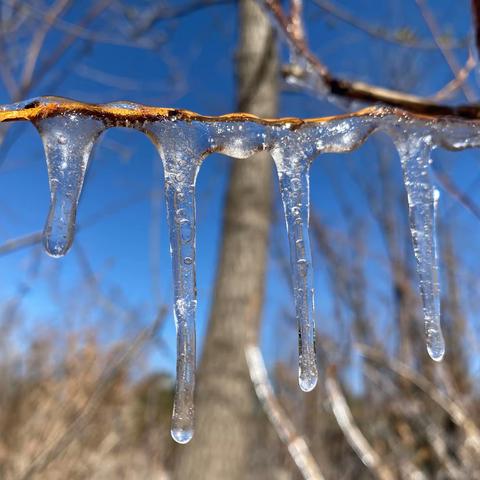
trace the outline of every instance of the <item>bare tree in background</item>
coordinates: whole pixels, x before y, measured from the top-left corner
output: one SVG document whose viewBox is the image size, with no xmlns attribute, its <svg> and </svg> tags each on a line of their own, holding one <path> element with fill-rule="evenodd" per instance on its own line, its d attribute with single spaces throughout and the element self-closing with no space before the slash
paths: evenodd
<svg viewBox="0 0 480 480">
<path fill-rule="evenodd" d="M 478 297 L 478 283 L 465 276 L 465 261 L 456 251 L 455 218 L 450 215 L 441 235 L 448 295 L 443 300 L 444 321 L 450 342 L 447 360 L 440 367 L 426 359 L 421 335 L 416 280 L 411 263 L 402 189 L 395 168 L 399 160 L 388 146 L 369 153 L 352 174 L 369 206 L 358 209 L 340 187 L 335 194 L 343 217 L 332 224 L 317 205 L 312 216 L 312 236 L 320 258 L 314 263 L 327 271 L 323 286 L 336 308 L 320 324 L 332 327 L 318 335 L 320 378 L 316 391 L 306 395 L 298 391 L 297 380 L 284 355 L 274 369 L 275 379 L 270 383 L 257 346 L 262 310 L 271 218 L 271 158 L 263 152 L 247 160 L 233 161 L 224 215 L 223 237 L 209 327 L 199 368 L 196 405 L 196 433 L 190 445 L 175 447 L 167 434 L 172 392 L 170 379 L 153 374 L 136 382 L 129 377 L 129 361 L 154 334 L 148 328 L 131 344 L 110 352 L 102 345 L 73 338 L 67 355 L 55 355 L 56 350 L 38 341 L 25 356 L 27 374 L 23 375 L 8 355 L 0 356 L 2 387 L 0 399 L 0 477 L 12 480 L 31 478 L 62 479 L 158 478 L 193 479 L 296 479 L 299 473 L 310 480 L 476 478 L 479 470 L 480 434 L 477 424 L 479 397 L 473 386 L 479 375 L 474 371 L 464 345 L 476 342 L 467 315 L 477 311 L 464 303 L 466 292 Z M 470 54 L 463 67 L 451 58 L 461 41 L 444 39 L 426 0 L 416 1 L 434 39 L 411 38 L 406 32 L 388 31 L 360 19 L 332 0 L 313 0 L 324 12 L 377 40 L 410 49 L 439 50 L 452 69 L 455 78 L 429 99 L 337 77 L 309 50 L 302 22 L 302 0 L 238 1 L 240 33 L 237 57 L 238 95 L 237 109 L 269 118 L 277 114 L 278 72 L 273 18 L 294 51 L 289 59 L 298 62 L 283 69 L 285 75 L 302 90 L 347 101 L 381 102 L 419 112 L 470 117 L 478 114 L 478 106 L 455 107 L 435 104 L 463 91 L 470 99 L 474 93 L 470 74 L 477 61 Z M 42 12 L 43 1 L 5 0 L 0 7 L 5 24 L 0 40 L 7 43 L 0 67 L 0 76 L 14 101 L 35 91 L 38 86 L 53 88 L 72 64 L 82 75 L 121 85 L 122 79 L 88 67 L 80 62 L 95 43 L 110 42 L 141 48 L 157 48 L 166 39 L 154 27 L 163 20 L 178 20 L 195 11 L 229 2 L 222 0 L 187 0 L 183 2 L 84 2 L 85 15 L 76 26 L 63 18 L 75 2 L 55 0 Z M 102 295 L 101 286 L 77 240 L 74 252 L 93 296 L 92 309 L 105 309 L 104 318 L 121 315 L 133 322 L 139 321 L 119 300 Z M 444 172 L 436 173 L 461 204 L 479 216 L 476 204 L 460 192 Z M 39 241 L 40 235 L 36 234 L 0 246 L 0 255 Z M 6 321 L 11 322 L 27 286 L 19 288 L 19 300 L 4 308 Z M 50 30 L 61 31 L 62 39 L 54 50 L 45 47 Z M 256 400 L 245 358 L 245 346 L 250 353 L 249 369 L 260 401 Z M 291 302 L 286 299 L 283 312 L 288 325 Z M 284 444 L 284 449 L 266 422 L 267 416 Z M 397 89 L 411 81 L 403 70 Z M 382 238 L 385 252 L 378 252 L 375 234 Z M 282 241 L 284 221 L 272 243 Z M 99 30 L 92 26 L 97 18 L 107 20 Z M 337 169 L 328 183 L 332 187 L 340 175 Z M 269 18 L 259 7 L 260 2 L 272 11 Z M 355 381 L 362 384 L 360 392 L 351 386 Z M 365 173 L 372 164 L 376 174 Z M 380 307 L 388 303 L 387 316 Z M 84 92 L 93 101 L 95 92 Z M 396 57 L 392 68 L 400 68 Z M 332 37 L 332 44 L 344 33 Z M 5 333 L 1 345 L 9 342 Z"/>
<path fill-rule="evenodd" d="M 249 458 L 256 447 L 257 438 L 252 417 L 257 407 L 246 364 L 244 351 L 247 340 L 256 342 L 261 318 L 271 213 L 271 187 L 272 163 L 268 153 L 259 153 L 247 160 L 234 160 L 224 213 L 223 239 L 210 322 L 198 375 L 196 405 L 197 414 L 196 431 L 192 444 L 177 450 L 175 479 L 219 479 L 242 480 L 248 477 Z M 237 55 L 238 110 L 269 117 L 277 113 L 278 81 L 278 66 L 274 34 L 265 14 L 255 0 L 240 0 L 239 5 L 240 36 Z"/>
</svg>

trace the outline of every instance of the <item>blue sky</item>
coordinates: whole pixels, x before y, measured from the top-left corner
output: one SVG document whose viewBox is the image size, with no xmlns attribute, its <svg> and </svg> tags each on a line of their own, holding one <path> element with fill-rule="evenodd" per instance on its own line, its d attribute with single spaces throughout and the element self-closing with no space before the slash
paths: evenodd
<svg viewBox="0 0 480 480">
<path fill-rule="evenodd" d="M 162 172 L 154 166 L 159 159 L 148 139 L 139 133 L 124 129 L 114 129 L 104 134 L 91 163 L 77 218 L 80 225 L 112 205 L 117 206 L 103 218 L 79 231 L 74 248 L 65 258 L 57 260 L 35 254 L 36 246 L 0 258 L 3 281 L 0 285 L 0 301 L 5 305 L 25 282 L 30 286 L 21 307 L 24 319 L 20 339 L 30 338 L 53 327 L 71 329 L 99 325 L 103 341 L 134 332 L 136 327 L 150 323 L 158 303 L 170 303 L 172 296 L 168 240 L 163 199 L 152 208 L 152 192 L 163 185 Z M 48 85 L 49 76 L 29 96 L 52 94 L 93 102 L 107 102 L 124 99 L 155 105 L 190 109 L 207 114 L 222 114 L 235 110 L 235 83 L 233 66 L 237 34 L 235 5 L 225 5 L 199 11 L 172 24 L 160 24 L 156 29 L 168 36 L 168 43 L 157 51 L 99 43 L 53 87 Z M 326 14 L 306 0 L 307 31 L 310 44 L 335 74 L 381 85 L 407 89 L 425 95 L 435 92 L 451 79 L 451 73 L 437 50 L 417 51 L 376 40 Z M 374 144 L 368 143 L 350 155 L 327 155 L 312 166 L 312 204 L 327 225 L 337 232 L 346 232 L 338 199 L 340 195 L 369 226 L 368 278 L 373 310 L 389 329 L 388 289 L 378 280 L 388 275 L 378 258 L 384 255 L 384 248 L 373 221 L 369 220 L 367 203 L 345 166 L 350 165 L 368 175 L 373 174 L 369 158 L 375 155 Z M 4 156 L 0 176 L 0 204 L 3 214 L 0 223 L 0 244 L 10 239 L 42 229 L 48 209 L 49 194 L 42 145 L 34 128 L 29 125 L 13 125 L 10 134 L 15 140 Z M 223 203 L 230 160 L 220 155 L 212 155 L 205 162 L 198 177 L 197 204 L 198 339 L 201 345 L 207 322 L 218 254 Z M 275 358 L 292 359 L 296 354 L 296 335 L 289 319 L 293 310 L 293 301 L 277 260 L 273 255 L 270 260 L 263 329 L 262 346 L 270 362 Z M 419 38 L 432 40 L 414 1 L 380 2 L 373 0 L 344 0 L 336 2 L 370 23 L 393 32 L 408 26 Z M 445 193 L 441 213 L 451 215 L 465 234 L 460 237 L 461 252 L 469 252 L 466 263 L 473 272 L 478 262 L 474 253 L 479 231 L 477 221 Z M 444 30 L 463 39 L 470 35 L 469 1 L 430 1 Z M 320 329 L 336 335 L 341 331 L 333 315 L 333 298 L 327 274 L 319 256 L 314 254 L 316 291 Z M 104 296 L 115 299 L 128 310 L 137 312 L 138 322 L 131 327 L 119 312 L 91 313 L 87 303 L 95 301 L 85 284 L 83 256 L 97 276 Z M 477 201 L 478 194 L 471 184 L 478 169 L 478 162 L 472 151 L 459 154 L 442 153 L 435 157 Z M 341 112 L 338 108 L 298 93 L 283 92 L 279 115 L 310 117 Z M 172 371 L 174 359 L 174 321 L 169 317 L 162 334 L 168 349 L 155 350 L 152 359 L 154 366 Z M 287 243 L 276 190 L 275 209 L 277 221 L 271 233 L 284 249 Z M 82 13 L 82 1 L 65 18 L 74 24 Z M 45 44 L 53 49 L 60 34 L 54 31 Z M 466 50 L 456 51 L 461 65 L 466 57 Z M 0 88 L 0 101 L 9 103 L 7 93 Z M 32 278 L 31 265 L 37 265 L 40 273 Z M 103 24 L 99 22 L 95 29 L 102 32 Z M 121 87 L 107 86 L 113 81 Z"/>
</svg>

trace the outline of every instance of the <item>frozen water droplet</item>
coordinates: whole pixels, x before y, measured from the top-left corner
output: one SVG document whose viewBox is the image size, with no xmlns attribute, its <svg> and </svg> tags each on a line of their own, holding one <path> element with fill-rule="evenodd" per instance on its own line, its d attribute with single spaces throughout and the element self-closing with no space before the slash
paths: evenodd
<svg viewBox="0 0 480 480">
<path fill-rule="evenodd" d="M 316 363 L 315 338 L 313 276 L 309 234 L 309 159 L 298 153 L 299 149 L 295 145 L 287 150 L 276 146 L 271 152 L 276 165 L 285 215 L 290 249 L 290 260 L 293 278 L 294 296 L 299 338 L 299 385 L 303 391 L 311 391 L 316 385 L 318 376 Z"/>
<path fill-rule="evenodd" d="M 302 391 L 306 392 L 310 392 L 316 387 L 318 379 L 318 374 L 312 370 L 304 371 L 303 372 L 299 370 L 299 385 Z"/>
<path fill-rule="evenodd" d="M 77 207 L 91 153 L 95 142 L 106 126 L 100 121 L 90 117 L 75 115 L 66 115 L 47 118 L 34 122 L 41 136 L 46 155 L 48 174 L 51 196 L 51 204 L 44 231 L 44 243 L 47 253 L 55 258 L 65 255 L 73 242 Z"/>
<path fill-rule="evenodd" d="M 443 360 L 445 353 L 445 346 L 443 336 L 439 335 L 436 331 L 430 340 L 429 340 L 427 335 L 427 350 L 430 357 L 435 361 L 439 362 Z"/>
<path fill-rule="evenodd" d="M 180 444 L 185 444 L 189 442 L 193 437 L 193 430 L 189 429 L 183 430 L 185 429 L 177 428 L 172 428 L 171 431 L 171 435 L 174 441 L 175 441 Z"/>
<path fill-rule="evenodd" d="M 430 169 L 431 137 L 427 135 L 421 135 L 412 131 L 409 135 L 398 135 L 393 134 L 396 146 L 401 160 L 409 207 L 409 219 L 414 251 L 416 259 L 423 309 L 427 350 L 432 359 L 436 361 L 442 360 L 445 352 L 445 345 L 440 322 L 440 299 L 439 274 L 436 232 L 436 205 L 438 197 L 430 176 Z"/>
</svg>

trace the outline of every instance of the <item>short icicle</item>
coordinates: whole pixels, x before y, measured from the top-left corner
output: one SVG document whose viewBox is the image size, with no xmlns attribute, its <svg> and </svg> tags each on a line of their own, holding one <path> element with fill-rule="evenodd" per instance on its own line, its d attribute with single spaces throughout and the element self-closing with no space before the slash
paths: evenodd
<svg viewBox="0 0 480 480">
<path fill-rule="evenodd" d="M 436 361 L 442 361 L 445 351 L 445 345 L 440 322 L 440 299 L 439 274 L 435 219 L 436 215 L 436 205 L 438 201 L 438 194 L 432 182 L 430 168 L 431 160 L 432 138 L 428 135 L 423 135 L 413 132 L 409 135 L 400 135 L 395 138 L 395 142 L 401 161 L 409 208 L 409 219 L 423 306 L 427 350 L 431 358 Z"/>
<path fill-rule="evenodd" d="M 197 302 L 195 255 L 195 188 L 196 178 L 206 146 L 202 142 L 196 143 L 197 128 L 194 122 L 188 124 L 175 120 L 152 123 L 144 128 L 156 145 L 163 161 L 165 176 L 165 189 L 174 281 L 174 313 L 177 336 L 176 382 L 171 430 L 172 438 L 177 442 L 183 444 L 191 441 L 194 431 L 194 399 L 196 352 L 196 341 L 195 322 Z"/>
<path fill-rule="evenodd" d="M 35 125 L 41 136 L 46 156 L 51 199 L 50 208 L 43 234 L 44 245 L 47 253 L 53 257 L 60 257 L 66 254 L 73 242 L 77 209 L 88 164 L 95 142 L 106 126 L 101 121 L 90 117 L 71 114 L 70 115 L 50 117 L 37 121 Z"/>
<path fill-rule="evenodd" d="M 318 377 L 316 361 L 314 307 L 313 273 L 309 234 L 309 174 L 310 160 L 293 148 L 288 148 L 275 147 L 271 152 L 276 165 L 285 215 L 289 242 L 291 267 L 293 278 L 294 297 L 299 338 L 299 384 L 302 390 L 306 392 L 313 390 L 316 386 Z"/>
</svg>

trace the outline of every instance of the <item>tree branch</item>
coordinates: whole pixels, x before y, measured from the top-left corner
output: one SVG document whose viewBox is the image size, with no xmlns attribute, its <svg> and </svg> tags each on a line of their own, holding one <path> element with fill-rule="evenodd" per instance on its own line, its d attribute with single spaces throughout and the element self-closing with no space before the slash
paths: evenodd
<svg viewBox="0 0 480 480">
<path fill-rule="evenodd" d="M 475 43 L 477 50 L 477 55 L 480 55 L 480 0 L 472 0 L 471 2 L 472 16 L 472 20 L 475 37 Z"/>
<path fill-rule="evenodd" d="M 437 116 L 447 115 L 465 118 L 478 118 L 480 110 L 479 104 L 452 106 L 439 104 L 423 97 L 394 90 L 371 85 L 367 83 L 356 81 L 351 81 L 335 77 L 331 74 L 326 66 L 309 48 L 305 41 L 296 39 L 292 32 L 289 16 L 285 14 L 278 0 L 259 0 L 273 17 L 278 28 L 292 50 L 306 62 L 306 68 L 301 70 L 295 69 L 289 73 L 323 96 L 375 104 L 381 103 L 390 106 L 402 108 L 414 113 Z"/>
<path fill-rule="evenodd" d="M 448 47 L 447 47 L 440 41 L 441 35 L 440 29 L 432 12 L 429 8 L 425 0 L 416 0 L 416 3 L 426 23 L 437 46 L 453 74 L 455 79 L 459 78 L 461 74 L 461 68 L 455 56 Z M 475 92 L 463 81 L 459 83 L 467 100 L 471 102 L 475 101 Z"/>
<path fill-rule="evenodd" d="M 448 414 L 453 422 L 464 431 L 467 443 L 474 449 L 477 454 L 480 452 L 480 430 L 472 419 L 463 408 L 460 404 L 439 389 L 425 377 L 419 373 L 413 370 L 407 365 L 400 361 L 388 358 L 381 352 L 365 345 L 357 345 L 362 355 L 367 359 L 385 366 L 397 375 L 409 381 L 428 396 L 434 402 Z"/>
<path fill-rule="evenodd" d="M 338 424 L 349 444 L 363 463 L 378 480 L 393 480 L 395 476 L 389 467 L 383 463 L 379 455 L 373 448 L 355 423 L 352 413 L 338 383 L 335 374 L 334 367 L 327 372 L 327 377 L 325 385 L 328 396 L 333 412 Z"/>
<path fill-rule="evenodd" d="M 438 47 L 435 43 L 424 39 L 418 39 L 414 37 L 413 33 L 405 34 L 405 29 L 399 30 L 398 32 L 390 33 L 383 27 L 376 25 L 372 25 L 353 14 L 344 8 L 337 5 L 328 0 L 313 0 L 313 4 L 317 6 L 322 11 L 360 31 L 373 38 L 378 39 L 391 44 L 413 49 L 426 50 L 438 49 Z M 447 46 L 452 49 L 463 48 L 466 46 L 466 42 L 463 40 L 452 42 L 451 40 L 439 39 L 442 46 Z"/>
<path fill-rule="evenodd" d="M 286 446 L 288 451 L 299 470 L 305 480 L 324 480 L 324 477 L 313 457 L 304 438 L 297 433 L 294 426 L 283 409 L 275 396 L 273 389 L 269 381 L 263 358 L 258 346 L 251 344 L 246 346 L 245 353 L 250 376 L 257 396 L 263 408 L 276 432 L 281 440 Z"/>
</svg>

